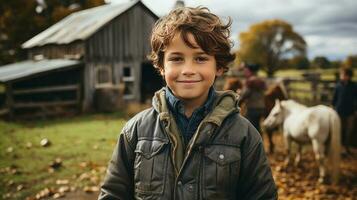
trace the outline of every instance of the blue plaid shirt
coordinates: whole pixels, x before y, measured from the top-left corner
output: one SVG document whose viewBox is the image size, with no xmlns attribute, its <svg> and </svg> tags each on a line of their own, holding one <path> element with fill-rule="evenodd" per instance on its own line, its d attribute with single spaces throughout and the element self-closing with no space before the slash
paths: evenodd
<svg viewBox="0 0 357 200">
<path fill-rule="evenodd" d="M 215 90 L 211 87 L 206 101 L 202 106 L 198 108 L 192 113 L 191 117 L 186 117 L 183 102 L 174 96 L 174 95 L 168 87 L 166 87 L 165 90 L 166 98 L 169 106 L 168 106 L 170 110 L 173 114 L 175 118 L 176 123 L 179 128 L 179 130 L 182 135 L 183 136 L 185 145 L 187 145 L 192 137 L 196 131 L 199 125 L 204 118 L 212 109 L 212 105 L 215 98 L 216 94 Z"/>
</svg>

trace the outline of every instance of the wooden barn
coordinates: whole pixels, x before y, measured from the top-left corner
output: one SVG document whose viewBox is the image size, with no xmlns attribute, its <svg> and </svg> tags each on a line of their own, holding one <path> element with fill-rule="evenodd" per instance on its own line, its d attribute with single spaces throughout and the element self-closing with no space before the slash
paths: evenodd
<svg viewBox="0 0 357 200">
<path fill-rule="evenodd" d="M 152 96 L 153 92 L 162 87 L 163 83 L 161 78 L 147 58 L 151 49 L 149 39 L 152 28 L 158 18 L 142 1 L 135 0 L 122 4 L 109 4 L 73 13 L 21 45 L 28 53 L 29 60 L 0 67 L 0 113 L 7 113 L 11 115 L 22 114 L 27 110 L 30 115 L 36 111 L 43 114 L 64 110 L 61 106 L 71 106 L 83 111 L 91 110 L 100 104 L 105 106 L 100 109 L 113 108 L 123 101 L 129 101 L 144 102 Z"/>
</svg>

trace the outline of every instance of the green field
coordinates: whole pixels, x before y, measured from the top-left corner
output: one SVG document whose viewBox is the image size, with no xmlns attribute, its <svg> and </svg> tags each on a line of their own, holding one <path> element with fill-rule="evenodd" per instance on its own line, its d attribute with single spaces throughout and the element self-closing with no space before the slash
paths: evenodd
<svg viewBox="0 0 357 200">
<path fill-rule="evenodd" d="M 5 86 L 2 84 L 0 84 L 0 93 L 4 93 L 5 91 Z"/>
<path fill-rule="evenodd" d="M 0 121 L 0 186 L 0 199 L 25 199 L 26 197 L 33 196 L 41 190 L 45 188 L 50 188 L 55 192 L 61 185 L 56 184 L 56 180 L 69 180 L 69 186 L 73 187 L 77 190 L 82 190 L 86 186 L 98 186 L 105 172 L 105 168 L 113 150 L 118 135 L 125 121 L 121 114 L 112 114 L 108 115 L 98 115 L 80 116 L 68 119 L 36 122 L 25 122 L 17 123 Z M 50 173 L 49 165 L 57 158 L 62 159 L 62 166 Z M 52 144 L 47 147 L 42 147 L 39 142 L 44 138 L 48 138 Z"/>
<path fill-rule="evenodd" d="M 305 73 L 320 73 L 321 75 L 320 79 L 321 78 L 323 80 L 335 80 L 335 73 L 339 72 L 338 71 L 338 69 L 317 69 L 303 70 L 289 69 L 287 70 L 279 70 L 275 73 L 275 77 L 297 78 L 301 78 L 303 77 L 302 74 Z M 354 69 L 354 75 L 353 80 L 356 81 L 357 81 L 357 69 Z M 259 75 L 266 76 L 266 73 L 261 71 L 260 70 Z"/>
</svg>

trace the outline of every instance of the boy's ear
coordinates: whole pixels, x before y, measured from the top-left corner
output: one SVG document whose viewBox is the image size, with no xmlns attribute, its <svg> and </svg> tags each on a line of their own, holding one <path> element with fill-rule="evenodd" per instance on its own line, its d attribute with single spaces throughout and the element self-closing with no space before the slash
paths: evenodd
<svg viewBox="0 0 357 200">
<path fill-rule="evenodd" d="M 164 68 L 160 67 L 156 65 L 153 66 L 157 69 L 158 69 L 158 73 L 159 72 L 161 76 L 164 76 Z"/>
<path fill-rule="evenodd" d="M 163 68 L 159 68 L 161 69 L 158 71 L 160 71 L 160 75 L 163 76 L 164 76 L 164 72 L 165 73 Z"/>
<path fill-rule="evenodd" d="M 222 76 L 224 72 L 223 68 L 219 67 L 218 66 L 216 73 L 216 77 Z"/>
</svg>

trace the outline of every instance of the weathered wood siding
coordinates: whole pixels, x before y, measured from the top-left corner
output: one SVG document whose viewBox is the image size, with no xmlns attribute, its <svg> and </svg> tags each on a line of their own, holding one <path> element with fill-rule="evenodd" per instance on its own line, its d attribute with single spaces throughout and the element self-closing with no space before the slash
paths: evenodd
<svg viewBox="0 0 357 200">
<path fill-rule="evenodd" d="M 60 45 L 56 44 L 51 45 L 47 45 L 40 47 L 36 47 L 28 50 L 28 58 L 33 60 L 34 56 L 41 54 L 43 56 L 48 59 L 67 58 L 74 58 L 78 59 L 82 57 L 84 54 L 84 50 L 85 50 L 83 41 L 79 41 L 69 44 L 64 44 Z"/>
<path fill-rule="evenodd" d="M 149 39 L 152 27 L 156 20 L 156 18 L 149 13 L 140 3 L 135 6 L 114 19 L 91 37 L 88 40 L 86 44 L 86 60 L 89 62 L 103 61 L 114 62 L 125 61 L 123 62 L 133 61 L 134 59 L 145 60 L 146 57 L 150 50 L 150 46 Z"/>
<path fill-rule="evenodd" d="M 93 95 L 95 90 L 96 68 L 106 65 L 106 66 L 110 65 L 112 77 L 112 84 L 117 85 L 122 79 L 123 67 L 127 66 L 131 67 L 134 78 L 134 100 L 140 100 L 141 63 L 144 62 L 151 49 L 149 40 L 152 28 L 157 19 L 149 10 L 139 3 L 127 11 L 123 13 L 111 21 L 86 41 L 85 54 L 85 61 L 87 65 L 85 71 L 85 106 L 90 107 L 93 101 Z"/>
</svg>

